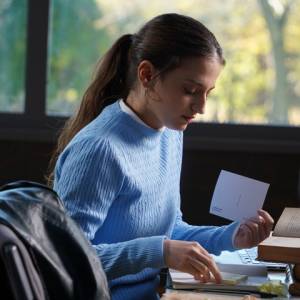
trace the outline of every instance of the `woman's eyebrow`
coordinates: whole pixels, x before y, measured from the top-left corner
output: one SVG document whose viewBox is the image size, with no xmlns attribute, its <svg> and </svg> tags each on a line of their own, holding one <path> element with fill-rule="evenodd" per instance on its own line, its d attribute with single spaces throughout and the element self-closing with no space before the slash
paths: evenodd
<svg viewBox="0 0 300 300">
<path fill-rule="evenodd" d="M 205 86 L 203 83 L 193 79 L 185 79 L 186 82 L 188 82 L 198 85 L 202 87 L 206 87 Z M 208 90 L 211 90 L 215 88 L 215 86 L 213 86 Z"/>
</svg>

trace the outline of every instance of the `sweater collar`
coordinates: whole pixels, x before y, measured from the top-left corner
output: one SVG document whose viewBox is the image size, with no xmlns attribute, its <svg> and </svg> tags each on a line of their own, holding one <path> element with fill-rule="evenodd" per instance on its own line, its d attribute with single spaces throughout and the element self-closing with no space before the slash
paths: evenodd
<svg viewBox="0 0 300 300">
<path fill-rule="evenodd" d="M 135 120 L 139 123 L 149 128 L 150 129 L 154 130 L 158 132 L 163 132 L 165 129 L 165 127 L 163 127 L 159 129 L 155 129 L 146 124 L 143 120 L 141 120 L 137 114 L 125 103 L 123 99 L 121 99 L 120 98 L 119 103 L 121 110 L 129 115 Z"/>
</svg>

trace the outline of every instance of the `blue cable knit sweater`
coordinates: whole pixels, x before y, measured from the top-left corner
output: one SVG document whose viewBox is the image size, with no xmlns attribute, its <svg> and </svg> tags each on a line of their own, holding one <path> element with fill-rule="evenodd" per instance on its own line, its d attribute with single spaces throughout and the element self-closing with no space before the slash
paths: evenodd
<svg viewBox="0 0 300 300">
<path fill-rule="evenodd" d="M 182 155 L 182 132 L 168 129 L 161 131 L 155 130 L 146 126 L 121 109 L 119 100 L 105 109 L 100 115 L 77 134 L 59 157 L 56 167 L 54 188 L 62 199 L 68 213 L 81 227 L 94 246 L 100 258 L 108 279 L 113 300 L 127 300 L 157 299 L 156 291 L 159 269 L 165 266 L 163 254 L 163 241 L 167 238 L 182 240 L 197 241 L 211 253 L 218 254 L 222 250 L 233 250 L 232 237 L 237 226 L 236 222 L 223 227 L 205 226 L 190 226 L 183 221 L 180 209 L 180 178 Z"/>
</svg>

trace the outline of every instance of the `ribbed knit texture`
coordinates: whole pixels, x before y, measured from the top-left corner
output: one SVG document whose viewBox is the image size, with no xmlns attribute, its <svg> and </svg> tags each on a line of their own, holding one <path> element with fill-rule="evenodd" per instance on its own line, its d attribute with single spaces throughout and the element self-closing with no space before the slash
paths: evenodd
<svg viewBox="0 0 300 300">
<path fill-rule="evenodd" d="M 68 213 L 81 227 L 96 249 L 108 278 L 113 300 L 157 299 L 156 291 L 159 269 L 165 266 L 163 255 L 163 240 L 167 238 L 197 241 L 210 252 L 216 254 L 223 250 L 233 250 L 232 237 L 237 223 L 222 227 L 204 226 L 191 226 L 182 221 L 180 209 L 180 177 L 182 154 L 182 132 L 168 129 L 158 131 L 143 125 L 121 110 L 118 101 L 109 106 L 93 121 L 79 132 L 68 145 L 58 159 L 56 167 L 54 188 L 62 199 Z"/>
</svg>

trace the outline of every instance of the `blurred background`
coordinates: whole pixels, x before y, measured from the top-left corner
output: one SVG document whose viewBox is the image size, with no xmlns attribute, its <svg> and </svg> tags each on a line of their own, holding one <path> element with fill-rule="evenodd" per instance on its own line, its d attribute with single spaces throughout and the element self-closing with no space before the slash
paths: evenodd
<svg viewBox="0 0 300 300">
<path fill-rule="evenodd" d="M 52 0 L 50 9 L 48 41 L 47 100 L 47 113 L 51 115 L 68 115 L 72 113 L 80 101 L 83 93 L 91 78 L 91 73 L 96 62 L 119 36 L 126 33 L 135 33 L 147 20 L 161 13 L 175 12 L 191 16 L 204 23 L 216 36 L 224 50 L 227 63 L 216 89 L 211 95 L 206 114 L 198 120 L 225 123 L 238 123 L 300 125 L 300 0 L 294 0 L 227 0 L 223 1 L 215 0 L 182 0 L 162 1 L 130 0 L 126 1 L 116 0 Z M 0 6 L 0 64 L 1 68 L 0 87 L 0 110 L 10 112 L 22 112 L 24 108 L 24 75 L 26 48 L 27 0 L 2 0 Z"/>
</svg>

